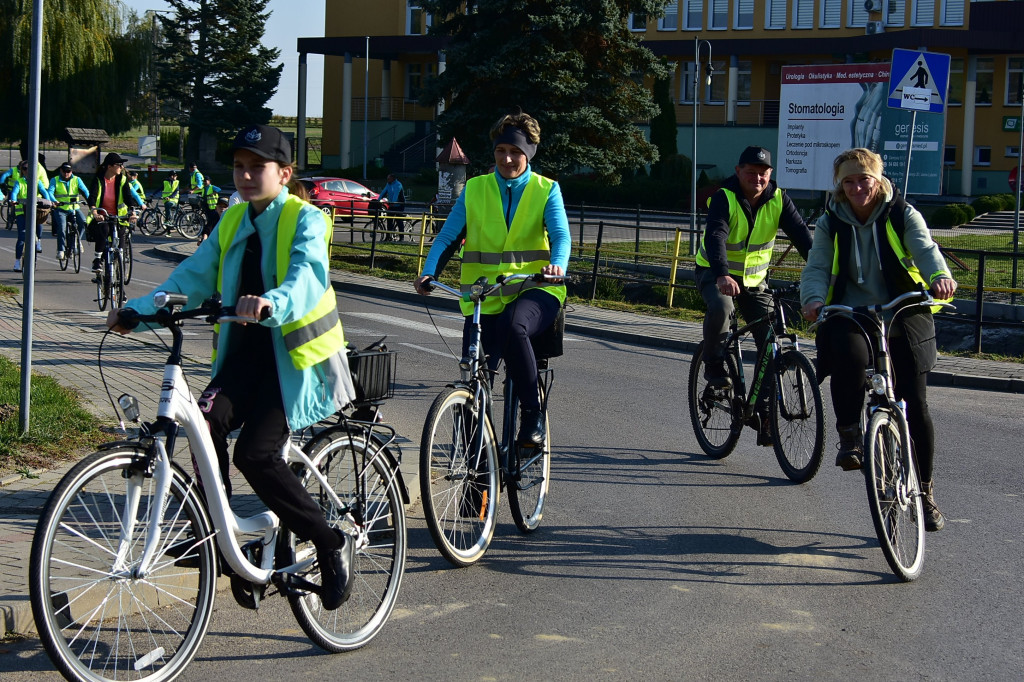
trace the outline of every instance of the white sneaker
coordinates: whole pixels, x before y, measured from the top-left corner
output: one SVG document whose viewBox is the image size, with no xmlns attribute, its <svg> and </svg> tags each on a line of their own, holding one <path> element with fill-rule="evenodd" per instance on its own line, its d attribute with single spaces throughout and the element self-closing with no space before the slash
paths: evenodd
<svg viewBox="0 0 1024 682">
<path fill-rule="evenodd" d="M 15 259 L 14 270 L 16 272 L 22 272 L 23 268 L 22 267 L 22 259 Z"/>
<path fill-rule="evenodd" d="M 57 254 L 57 259 L 62 261 L 65 257 L 65 252 L 63 251 L 58 251 Z"/>
<path fill-rule="evenodd" d="M 36 241 L 36 252 L 40 254 L 43 250 L 42 246 L 40 241 Z"/>
</svg>

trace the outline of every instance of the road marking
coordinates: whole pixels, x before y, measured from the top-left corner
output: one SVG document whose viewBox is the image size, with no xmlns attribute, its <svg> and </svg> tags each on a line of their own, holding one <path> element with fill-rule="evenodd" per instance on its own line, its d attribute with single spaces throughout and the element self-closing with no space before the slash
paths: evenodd
<svg viewBox="0 0 1024 682">
<path fill-rule="evenodd" d="M 354 317 L 431 334 L 439 332 L 444 336 L 451 338 L 462 338 L 462 329 L 457 330 L 440 327 L 436 327 L 432 324 L 414 321 L 390 315 L 380 313 L 364 312 L 342 312 L 342 319 Z"/>
<path fill-rule="evenodd" d="M 457 360 L 452 353 L 439 351 L 431 348 L 421 346 L 414 344 L 402 342 L 400 345 L 430 354 L 432 354 L 447 358 L 453 358 Z"/>
</svg>

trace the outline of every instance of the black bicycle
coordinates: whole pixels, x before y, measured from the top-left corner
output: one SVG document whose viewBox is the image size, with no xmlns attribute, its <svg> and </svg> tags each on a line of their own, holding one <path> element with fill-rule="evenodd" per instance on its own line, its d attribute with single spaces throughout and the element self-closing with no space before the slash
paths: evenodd
<svg viewBox="0 0 1024 682">
<path fill-rule="evenodd" d="M 821 394 L 813 364 L 800 350 L 796 334 L 787 331 L 783 297 L 798 291 L 799 285 L 794 284 L 771 291 L 772 304 L 768 314 L 739 328 L 734 312 L 725 345 L 725 362 L 732 386 L 723 389 L 710 386 L 705 377 L 705 346 L 703 340 L 695 351 L 690 367 L 688 387 L 689 413 L 697 440 L 704 453 L 716 459 L 724 458 L 733 451 L 745 424 L 758 431 L 762 428 L 760 404 L 767 402 L 769 427 L 775 454 L 784 473 L 794 482 L 803 483 L 814 477 L 822 462 L 825 440 L 825 419 Z M 746 376 L 741 351 L 741 340 L 752 343 L 755 332 L 768 335 L 754 362 L 749 393 L 746 389 Z"/>
<path fill-rule="evenodd" d="M 506 372 L 503 389 L 502 432 L 499 444 L 492 417 L 493 407 L 492 385 L 495 372 L 488 369 L 481 341 L 480 312 L 484 300 L 506 286 L 528 279 L 544 282 L 544 275 L 511 275 L 491 285 L 483 277 L 466 296 L 474 303 L 473 328 L 470 355 L 459 361 L 461 376 L 437 396 L 428 413 L 421 438 L 419 470 L 424 514 L 432 537 L 441 554 L 455 566 L 468 566 L 479 560 L 487 550 L 496 526 L 497 507 L 501 489 L 507 489 L 513 521 L 521 532 L 530 533 L 540 525 L 550 485 L 551 441 L 547 409 L 554 375 L 545 359 L 538 359 L 540 399 L 546 434 L 542 445 L 516 442 L 519 412 L 515 389 Z M 444 284 L 431 279 L 429 285 L 461 298 L 464 294 Z"/>
<path fill-rule="evenodd" d="M 81 254 L 82 248 L 78 225 L 76 217 L 76 212 L 72 211 L 65 216 L 65 249 L 62 255 L 58 253 L 58 263 L 61 270 L 64 271 L 71 265 L 75 273 L 79 273 L 81 266 Z"/>
<path fill-rule="evenodd" d="M 100 311 L 104 311 L 109 303 L 112 309 L 119 309 L 126 299 L 125 288 L 126 281 L 124 275 L 125 265 L 124 252 L 121 246 L 122 229 L 116 216 L 111 216 L 101 207 L 94 210 L 99 216 L 93 229 L 102 230 L 106 237 L 106 245 L 100 256 L 101 268 L 94 278 L 96 286 L 96 300 Z"/>
</svg>

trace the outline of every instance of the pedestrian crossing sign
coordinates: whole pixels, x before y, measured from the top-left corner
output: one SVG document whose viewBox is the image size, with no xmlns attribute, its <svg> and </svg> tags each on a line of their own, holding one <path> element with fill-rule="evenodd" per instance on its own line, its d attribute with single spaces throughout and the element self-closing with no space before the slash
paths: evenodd
<svg viewBox="0 0 1024 682">
<path fill-rule="evenodd" d="M 945 107 L 949 78 L 950 55 L 939 53 L 901 49 L 893 49 L 887 105 L 892 108 L 921 111 L 935 113 L 942 113 Z"/>
</svg>

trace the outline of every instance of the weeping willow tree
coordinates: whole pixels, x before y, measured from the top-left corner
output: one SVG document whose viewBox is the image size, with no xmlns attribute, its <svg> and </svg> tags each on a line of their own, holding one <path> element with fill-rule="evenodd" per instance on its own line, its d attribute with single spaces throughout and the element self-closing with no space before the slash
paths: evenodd
<svg viewBox="0 0 1024 682">
<path fill-rule="evenodd" d="M 114 134 L 126 131 L 144 116 L 146 79 L 150 45 L 148 27 L 140 24 L 133 14 L 128 14 L 119 0 L 0 0 L 0 75 L 0 93 L 5 104 L 0 109 L 0 137 L 10 141 L 24 139 L 28 121 L 33 2 L 44 1 L 40 126 L 40 139 L 57 139 L 66 127 L 100 128 Z"/>
</svg>

